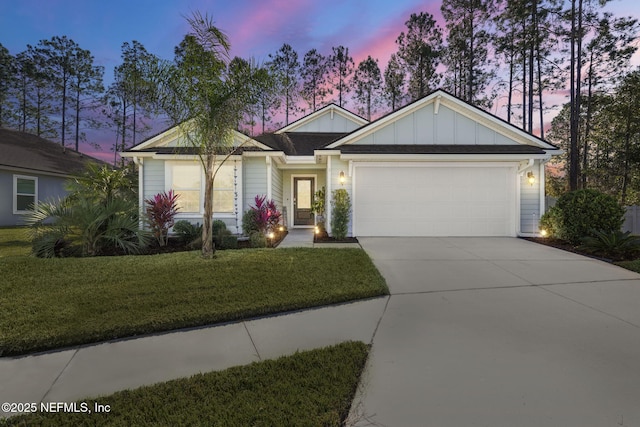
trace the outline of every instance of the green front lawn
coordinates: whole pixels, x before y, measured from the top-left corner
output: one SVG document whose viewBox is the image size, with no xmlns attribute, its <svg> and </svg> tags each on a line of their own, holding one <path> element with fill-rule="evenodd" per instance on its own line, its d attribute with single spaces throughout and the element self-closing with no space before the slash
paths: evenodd
<svg viewBox="0 0 640 427">
<path fill-rule="evenodd" d="M 27 229 L 22 227 L 0 227 L 0 258 L 15 256 L 28 256 L 31 252 L 31 245 L 27 238 Z"/>
<path fill-rule="evenodd" d="M 149 333 L 229 321 L 388 294 L 386 283 L 362 249 L 258 249 L 217 252 L 217 259 L 203 260 L 197 251 L 147 256 L 47 259 L 22 256 L 0 257 L 0 355 L 14 355 Z"/>
<path fill-rule="evenodd" d="M 80 401 L 93 411 L 95 403 L 110 407 L 110 413 L 39 413 L 9 418 L 6 425 L 71 426 L 194 425 L 225 426 L 341 426 L 348 414 L 368 352 L 368 346 L 359 342 L 349 342 L 335 346 L 230 369 L 162 383 L 95 399 Z"/>
</svg>

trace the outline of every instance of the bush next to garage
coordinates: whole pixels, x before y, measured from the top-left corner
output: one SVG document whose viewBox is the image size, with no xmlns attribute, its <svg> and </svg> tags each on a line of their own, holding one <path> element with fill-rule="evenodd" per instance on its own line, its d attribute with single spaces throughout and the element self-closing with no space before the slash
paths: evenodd
<svg viewBox="0 0 640 427">
<path fill-rule="evenodd" d="M 351 204 L 348 192 L 344 189 L 333 190 L 332 197 L 332 215 L 331 222 L 332 234 L 334 238 L 340 240 L 345 239 L 348 233 L 348 226 L 351 209 Z"/>
<path fill-rule="evenodd" d="M 547 226 L 554 236 L 573 244 L 579 244 L 583 238 L 590 236 L 595 237 L 595 232 L 611 233 L 620 230 L 623 222 L 624 210 L 613 197 L 590 189 L 584 189 L 567 193 L 559 198 L 554 209 L 541 218 L 541 226 Z"/>
</svg>

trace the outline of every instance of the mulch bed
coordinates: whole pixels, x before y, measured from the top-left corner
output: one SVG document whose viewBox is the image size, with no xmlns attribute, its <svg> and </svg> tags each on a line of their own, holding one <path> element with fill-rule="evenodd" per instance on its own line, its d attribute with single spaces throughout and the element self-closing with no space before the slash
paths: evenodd
<svg viewBox="0 0 640 427">
<path fill-rule="evenodd" d="M 314 243 L 359 243 L 356 237 L 347 237 L 344 239 L 337 239 L 333 237 L 331 237 L 327 235 L 314 235 Z"/>
<path fill-rule="evenodd" d="M 634 257 L 599 256 L 598 254 L 590 253 L 580 250 L 574 245 L 559 239 L 548 237 L 523 237 L 523 239 L 564 250 L 570 252 L 596 259 L 610 263 L 622 261 L 627 261 L 637 259 Z"/>
</svg>

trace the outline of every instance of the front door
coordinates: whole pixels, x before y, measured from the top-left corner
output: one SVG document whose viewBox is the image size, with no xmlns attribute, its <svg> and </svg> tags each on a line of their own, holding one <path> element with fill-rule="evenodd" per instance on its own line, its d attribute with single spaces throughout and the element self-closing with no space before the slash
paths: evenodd
<svg viewBox="0 0 640 427">
<path fill-rule="evenodd" d="M 294 222 L 294 226 L 314 225 L 314 215 L 311 211 L 311 207 L 313 196 L 314 186 L 314 178 L 304 177 L 306 178 L 294 178 Z"/>
</svg>

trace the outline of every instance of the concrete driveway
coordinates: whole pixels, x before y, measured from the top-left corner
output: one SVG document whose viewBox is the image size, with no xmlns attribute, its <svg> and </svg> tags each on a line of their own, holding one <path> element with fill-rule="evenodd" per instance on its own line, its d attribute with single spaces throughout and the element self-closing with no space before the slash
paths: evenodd
<svg viewBox="0 0 640 427">
<path fill-rule="evenodd" d="M 387 280 L 391 295 L 374 337 L 372 351 L 350 418 L 355 425 L 416 426 L 564 426 L 640 426 L 640 275 L 602 262 L 515 238 L 361 238 L 360 242 Z"/>
</svg>

